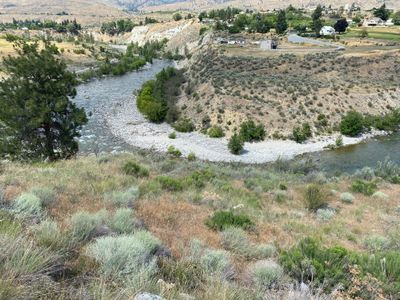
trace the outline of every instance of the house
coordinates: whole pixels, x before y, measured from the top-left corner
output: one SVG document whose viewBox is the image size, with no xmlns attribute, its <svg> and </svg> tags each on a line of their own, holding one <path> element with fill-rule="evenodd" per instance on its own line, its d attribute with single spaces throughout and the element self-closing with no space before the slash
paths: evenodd
<svg viewBox="0 0 400 300">
<path fill-rule="evenodd" d="M 366 19 L 364 20 L 363 25 L 365 27 L 370 27 L 381 26 L 385 26 L 385 22 L 380 18 L 376 17 L 368 19 Z"/>
<path fill-rule="evenodd" d="M 278 42 L 275 40 L 265 40 L 260 42 L 260 49 L 265 50 L 273 50 L 277 49 L 278 45 Z"/>
<path fill-rule="evenodd" d="M 394 26 L 394 24 L 393 19 L 389 19 L 385 22 L 385 26 Z"/>
<path fill-rule="evenodd" d="M 330 26 L 323 26 L 320 31 L 320 35 L 323 36 L 330 36 L 335 35 L 336 32 L 334 28 Z"/>
</svg>

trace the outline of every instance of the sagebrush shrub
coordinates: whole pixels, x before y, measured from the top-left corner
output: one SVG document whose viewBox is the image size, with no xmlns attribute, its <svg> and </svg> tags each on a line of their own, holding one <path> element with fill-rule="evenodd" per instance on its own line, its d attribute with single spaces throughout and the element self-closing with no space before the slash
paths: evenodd
<svg viewBox="0 0 400 300">
<path fill-rule="evenodd" d="M 314 212 L 321 208 L 323 208 L 327 206 L 327 204 L 325 196 L 320 186 L 315 184 L 311 184 L 306 187 L 304 194 L 304 198 L 306 205 L 306 206 L 310 211 L 314 211 Z"/>
<path fill-rule="evenodd" d="M 167 153 L 174 157 L 178 157 L 177 158 L 182 156 L 182 152 L 178 149 L 177 150 L 174 146 L 170 145 L 167 149 Z"/>
<path fill-rule="evenodd" d="M 284 274 L 283 268 L 277 263 L 271 260 L 263 260 L 257 262 L 250 266 L 249 271 L 252 281 L 259 289 L 264 290 L 269 289 L 280 284 Z"/>
<path fill-rule="evenodd" d="M 211 228 L 215 230 L 223 230 L 229 227 L 239 227 L 245 229 L 249 229 L 255 226 L 254 222 L 247 216 L 243 214 L 237 214 L 230 211 L 216 211 L 213 215 L 206 220 L 206 225 Z"/>
<path fill-rule="evenodd" d="M 351 193 L 345 192 L 340 195 L 340 198 L 343 203 L 353 203 L 355 198 Z"/>
<path fill-rule="evenodd" d="M 23 193 L 14 201 L 13 206 L 12 212 L 18 216 L 19 217 L 25 218 L 34 217 L 41 217 L 44 213 L 42 207 L 42 202 L 40 198 L 35 195 L 31 193 Z"/>
<path fill-rule="evenodd" d="M 97 228 L 104 223 L 105 218 L 106 220 L 107 215 L 105 211 L 101 211 L 95 214 L 92 214 L 88 212 L 82 211 L 76 213 L 71 217 L 70 222 L 72 236 L 79 241 L 83 241 L 88 240 Z"/>
<path fill-rule="evenodd" d="M 109 224 L 111 229 L 116 232 L 120 234 L 122 234 L 133 233 L 133 232 L 135 228 L 135 220 L 134 218 L 132 209 L 126 208 L 119 208 L 114 214 L 110 220 Z"/>
<path fill-rule="evenodd" d="M 316 211 L 317 217 L 319 220 L 324 221 L 328 221 L 334 217 L 335 215 L 335 211 L 332 209 L 327 209 L 321 208 Z"/>
<path fill-rule="evenodd" d="M 261 259 L 270 257 L 274 254 L 276 250 L 274 246 L 270 244 L 255 244 L 249 240 L 246 233 L 243 229 L 235 227 L 230 227 L 221 232 L 221 240 L 222 244 L 226 250 L 232 251 L 234 253 L 244 257 L 248 259 Z"/>
<path fill-rule="evenodd" d="M 124 235 L 113 237 L 111 236 L 99 238 L 87 247 L 87 254 L 98 262 L 104 275 L 116 278 L 123 278 L 132 276 L 149 266 L 156 267 L 152 258 L 157 248 L 161 246 L 161 242 L 156 238 L 152 236 L 149 232 L 144 231 L 140 231 L 130 235 Z"/>
<path fill-rule="evenodd" d="M 228 144 L 228 148 L 232 154 L 237 155 L 239 155 L 242 151 L 244 146 L 244 142 L 241 136 L 235 133 L 230 139 Z"/>
<path fill-rule="evenodd" d="M 46 206 L 44 207 L 51 205 L 56 199 L 56 194 L 54 190 L 50 188 L 44 187 L 35 187 L 31 189 L 30 192 L 31 193 L 37 196 L 41 201 L 43 206 Z"/>
<path fill-rule="evenodd" d="M 128 206 L 132 206 L 139 197 L 140 196 L 140 192 L 138 187 L 134 186 L 124 191 L 115 191 L 107 193 L 104 196 L 105 200 L 119 207 Z"/>
<path fill-rule="evenodd" d="M 195 127 L 191 120 L 187 118 L 182 118 L 174 123 L 173 126 L 174 129 L 179 132 L 185 132 L 183 133 L 191 132 L 195 130 Z"/>
<path fill-rule="evenodd" d="M 233 272 L 233 269 L 229 254 L 228 252 L 221 250 L 215 250 L 207 249 L 204 253 L 200 259 L 201 264 L 207 273 L 212 276 L 216 276 L 221 278 L 226 279 L 230 278 Z"/>
<path fill-rule="evenodd" d="M 61 231 L 57 223 L 53 221 L 46 220 L 33 227 L 35 239 L 39 245 L 50 248 L 55 249 L 59 248 L 63 244 L 65 237 Z"/>
</svg>

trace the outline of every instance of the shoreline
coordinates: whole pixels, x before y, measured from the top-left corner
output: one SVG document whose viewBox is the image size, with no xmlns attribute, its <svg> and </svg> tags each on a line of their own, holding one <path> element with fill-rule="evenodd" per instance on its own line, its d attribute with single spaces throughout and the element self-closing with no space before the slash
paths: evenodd
<svg viewBox="0 0 400 300">
<path fill-rule="evenodd" d="M 177 132 L 167 123 L 157 124 L 151 123 L 145 119 L 143 115 L 139 112 L 136 106 L 136 97 L 133 96 L 128 98 L 131 101 L 124 101 L 113 113 L 107 116 L 107 124 L 112 134 L 117 137 L 120 138 L 130 145 L 138 148 L 150 150 L 161 153 L 167 153 L 167 148 L 171 145 L 181 151 L 183 156 L 186 157 L 191 153 L 195 154 L 196 158 L 206 161 L 231 163 L 236 162 L 248 164 L 261 164 L 273 162 L 280 158 L 287 159 L 292 159 L 303 154 L 323 151 L 327 150 L 326 147 L 335 143 L 336 138 L 339 134 L 314 138 L 303 144 L 299 144 L 291 140 L 267 140 L 256 143 L 246 143 L 242 155 L 234 155 L 230 153 L 227 147 L 228 141 L 226 138 L 211 138 L 198 132 L 184 133 Z M 374 137 L 387 135 L 389 133 L 382 131 L 373 131 L 354 138 L 343 136 L 343 147 L 357 144 Z M 172 132 L 176 133 L 176 139 L 171 139 L 167 136 Z"/>
</svg>

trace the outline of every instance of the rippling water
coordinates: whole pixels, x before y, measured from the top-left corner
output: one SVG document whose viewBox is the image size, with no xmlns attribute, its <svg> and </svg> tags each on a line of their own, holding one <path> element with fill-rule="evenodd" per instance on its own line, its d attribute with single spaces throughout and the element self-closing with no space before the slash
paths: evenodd
<svg viewBox="0 0 400 300">
<path fill-rule="evenodd" d="M 84 126 L 81 132 L 81 137 L 79 141 L 80 147 L 80 152 L 84 154 L 99 153 L 113 153 L 131 149 L 131 147 L 121 139 L 112 135 L 107 125 L 106 119 L 108 114 L 112 114 L 114 109 L 122 102 L 127 99 L 132 98 L 132 105 L 134 105 L 133 100 L 133 92 L 141 88 L 143 83 L 154 78 L 156 74 L 171 64 L 169 61 L 155 60 L 153 64 L 137 72 L 132 72 L 122 76 L 112 77 L 106 77 L 101 79 L 97 79 L 81 85 L 77 87 L 77 95 L 73 101 L 80 107 L 84 107 L 89 118 L 88 124 Z"/>
</svg>

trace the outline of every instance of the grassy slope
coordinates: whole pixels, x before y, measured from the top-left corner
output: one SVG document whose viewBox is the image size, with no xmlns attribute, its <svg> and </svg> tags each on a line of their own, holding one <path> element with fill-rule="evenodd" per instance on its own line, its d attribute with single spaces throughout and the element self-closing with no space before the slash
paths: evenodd
<svg viewBox="0 0 400 300">
<path fill-rule="evenodd" d="M 256 224 L 255 229 L 247 235 L 256 244 L 265 243 L 272 244 L 281 249 L 286 249 L 304 237 L 311 236 L 322 240 L 324 245 L 341 245 L 353 250 L 366 251 L 364 240 L 371 235 L 388 236 L 399 230 L 397 215 L 399 186 L 379 182 L 379 189 L 389 196 L 388 201 L 356 194 L 352 205 L 340 202 L 340 192 L 349 191 L 351 179 L 345 178 L 327 180 L 319 173 L 306 175 L 289 170 L 306 170 L 298 165 L 294 167 L 282 162 L 270 167 L 250 167 L 209 164 L 202 162 L 192 162 L 156 156 L 127 154 L 117 156 L 87 157 L 50 164 L 38 164 L 30 165 L 14 163 L 3 163 L 0 184 L 5 195 L 3 206 L 6 211 L 20 194 L 35 187 L 47 187 L 56 191 L 56 200 L 46 210 L 46 216 L 41 218 L 56 220 L 66 236 L 71 227 L 70 216 L 79 211 L 95 213 L 104 208 L 111 216 L 118 207 L 107 200 L 107 193 L 125 190 L 133 186 L 140 187 L 140 197 L 133 202 L 135 216 L 144 222 L 146 228 L 163 242 L 178 260 L 188 254 L 190 242 L 194 239 L 200 240 L 209 248 L 222 249 L 221 236 L 203 224 L 215 210 L 233 209 L 249 216 Z M 93 293 L 93 285 L 111 291 L 115 289 L 106 282 L 98 283 L 95 278 L 103 275 L 100 268 L 85 255 L 85 244 L 77 244 L 70 255 L 62 259 L 69 269 L 68 280 L 63 283 L 63 293 L 72 288 L 66 282 L 74 282 L 75 286 L 81 285 Z M 319 182 L 329 206 L 336 209 L 337 213 L 332 219 L 324 221 L 305 208 L 304 189 L 309 182 Z M 7 217 L 0 220 L 0 233 L 20 232 L 24 236 L 32 238 L 32 220 L 20 221 L 7 226 Z M 244 288 L 246 268 L 253 262 L 231 252 L 236 270 L 235 282 Z M 122 170 L 127 161 L 137 161 L 151 172 L 149 177 L 139 178 L 125 174 Z M 191 291 L 182 287 L 181 291 L 185 291 L 204 299 L 215 299 L 220 296 L 221 286 L 204 286 Z M 184 185 L 180 191 L 171 191 L 162 187 L 157 178 L 161 175 L 177 179 Z M 187 179 L 196 171 L 206 171 L 209 177 L 201 181 L 204 185 L 193 186 Z M 22 281 L 19 291 L 23 292 L 31 284 Z M 280 185 L 289 187 L 286 192 L 278 192 Z M 155 292 L 163 293 L 156 285 L 151 285 Z M 5 284 L 4 279 L 0 283 L 0 294 Z M 40 288 L 34 287 L 35 292 L 40 293 Z M 140 289 L 129 291 L 136 294 Z M 289 169 L 285 173 L 278 169 Z M 164 290 L 164 297 L 169 297 Z M 246 297 L 238 296 L 240 300 Z"/>
</svg>

